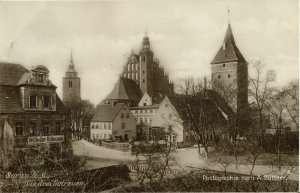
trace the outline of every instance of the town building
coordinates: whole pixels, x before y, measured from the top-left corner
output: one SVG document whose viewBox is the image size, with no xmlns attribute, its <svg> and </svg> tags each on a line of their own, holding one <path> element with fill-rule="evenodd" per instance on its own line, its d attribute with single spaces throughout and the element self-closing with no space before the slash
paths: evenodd
<svg viewBox="0 0 300 193">
<path fill-rule="evenodd" d="M 120 78 L 114 88 L 111 94 L 109 94 L 105 101 L 107 102 L 111 101 L 118 102 L 126 102 L 130 106 L 137 106 L 142 96 L 146 93 L 152 98 L 154 104 L 159 104 L 164 98 L 168 94 L 174 93 L 174 87 L 173 83 L 169 79 L 169 77 L 164 70 L 160 65 L 158 59 L 154 58 L 154 54 L 150 48 L 150 42 L 149 38 L 146 34 L 143 40 L 142 48 L 138 55 L 132 51 L 124 68 Z M 127 94 L 122 94 L 121 89 L 125 90 Z"/>
<path fill-rule="evenodd" d="M 118 103 L 116 104 L 103 104 L 98 107 L 94 116 L 91 121 L 91 136 L 90 136 L 92 140 L 108 140 L 127 141 L 131 140 L 136 139 L 136 121 L 134 117 L 131 113 L 127 105 L 123 103 Z"/>
<path fill-rule="evenodd" d="M 237 93 L 232 103 L 229 103 L 232 109 L 234 109 L 237 115 L 237 123 L 242 130 L 248 127 L 243 123 L 247 119 L 248 107 L 248 64 L 236 45 L 232 31 L 230 23 L 229 22 L 227 29 L 225 37 L 221 47 L 218 51 L 211 63 L 211 69 L 212 89 L 218 91 L 221 95 L 224 93 L 221 89 L 226 90 L 231 89 L 231 91 Z M 227 96 L 221 96 L 225 98 Z"/>
<path fill-rule="evenodd" d="M 4 63 L 0 63 L 0 134 L 2 139 L 1 144 L 1 150 L 4 166 L 8 166 L 9 162 L 6 158 L 14 155 L 19 156 L 19 159 L 29 164 L 34 164 L 37 160 L 36 155 L 48 155 L 57 158 L 61 156 L 62 152 L 67 151 L 69 143 L 68 126 L 66 120 L 67 113 L 64 105 L 56 93 L 56 86 L 52 84 L 49 78 L 49 70 L 44 66 L 40 65 L 28 70 L 20 64 Z"/>
</svg>

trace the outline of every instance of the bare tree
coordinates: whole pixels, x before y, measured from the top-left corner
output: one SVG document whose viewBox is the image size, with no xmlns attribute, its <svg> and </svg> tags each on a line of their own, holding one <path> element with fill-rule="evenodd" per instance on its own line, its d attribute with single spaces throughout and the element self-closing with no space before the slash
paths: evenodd
<svg viewBox="0 0 300 193">
<path fill-rule="evenodd" d="M 254 102 L 256 109 L 257 107 L 259 118 L 259 124 L 261 143 L 262 145 L 264 142 L 264 138 L 266 127 L 265 129 L 264 118 L 265 120 L 264 112 L 266 111 L 267 103 L 271 95 L 272 91 L 271 83 L 275 80 L 275 72 L 270 70 L 270 71 L 265 72 L 264 65 L 261 61 L 251 61 L 250 63 L 252 67 L 253 71 L 253 75 L 249 77 L 249 93 L 250 99 Z"/>
<path fill-rule="evenodd" d="M 93 104 L 90 101 L 86 100 L 82 100 L 78 102 L 74 101 L 66 104 L 69 114 L 68 120 L 71 127 L 72 132 L 73 136 L 79 140 L 83 137 L 87 138 L 88 133 L 89 132 L 84 129 L 89 128 L 90 122 L 95 112 L 95 108 Z"/>
</svg>

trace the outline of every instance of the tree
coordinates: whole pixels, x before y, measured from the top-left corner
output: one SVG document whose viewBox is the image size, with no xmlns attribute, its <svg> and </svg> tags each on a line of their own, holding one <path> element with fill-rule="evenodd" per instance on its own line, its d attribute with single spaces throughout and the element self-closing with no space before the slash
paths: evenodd
<svg viewBox="0 0 300 193">
<path fill-rule="evenodd" d="M 203 146 L 205 153 L 205 158 L 208 159 L 208 147 L 210 142 L 213 141 L 217 143 L 219 139 L 216 133 L 217 126 L 227 124 L 223 122 L 219 124 L 221 120 L 223 120 L 222 116 L 212 100 L 207 97 L 206 92 L 206 86 L 202 84 L 203 81 L 196 81 L 190 77 L 185 80 L 185 85 L 182 87 L 180 95 L 175 95 L 174 102 L 183 123 L 182 123 L 185 130 L 193 139 L 197 143 L 198 147 L 199 154 L 201 154 L 201 146 Z"/>
<path fill-rule="evenodd" d="M 95 108 L 93 104 L 90 101 L 86 100 L 82 100 L 78 102 L 74 101 L 71 102 L 66 104 L 66 106 L 69 112 L 69 115 L 68 120 L 71 127 L 73 137 L 77 138 L 79 140 L 84 137 L 84 138 L 88 138 L 90 136 L 88 135 L 89 131 L 85 129 L 89 128 L 89 126 L 92 118 L 95 112 Z"/>
<path fill-rule="evenodd" d="M 266 128 L 264 123 L 265 117 L 265 112 L 267 107 L 267 103 L 271 95 L 272 91 L 271 83 L 275 80 L 275 72 L 271 70 L 265 72 L 264 65 L 261 61 L 256 61 L 254 60 L 250 62 L 253 71 L 253 75 L 249 77 L 249 94 L 250 98 L 253 102 L 258 112 L 259 118 L 258 122 L 259 122 L 260 135 L 261 143 L 262 144 L 264 143 L 264 139 Z"/>
</svg>

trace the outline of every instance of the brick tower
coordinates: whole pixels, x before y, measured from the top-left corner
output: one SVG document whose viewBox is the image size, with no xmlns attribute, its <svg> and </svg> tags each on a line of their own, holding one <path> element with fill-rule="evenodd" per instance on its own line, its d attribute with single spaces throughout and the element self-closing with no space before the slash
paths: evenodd
<svg viewBox="0 0 300 193">
<path fill-rule="evenodd" d="M 212 89 L 218 91 L 218 85 L 222 84 L 226 85 L 231 85 L 234 89 L 236 93 L 235 107 L 237 115 L 237 122 L 240 128 L 244 128 L 242 120 L 246 120 L 248 109 L 248 64 L 241 53 L 236 45 L 233 35 L 230 23 L 228 25 L 226 34 L 222 45 L 215 57 L 211 63 Z"/>
<path fill-rule="evenodd" d="M 77 75 L 77 70 L 76 72 L 75 67 L 73 62 L 72 51 L 69 65 L 65 75 L 65 77 L 63 77 L 63 100 L 64 104 L 70 103 L 73 102 L 78 102 L 81 100 L 81 96 L 80 79 Z"/>
</svg>

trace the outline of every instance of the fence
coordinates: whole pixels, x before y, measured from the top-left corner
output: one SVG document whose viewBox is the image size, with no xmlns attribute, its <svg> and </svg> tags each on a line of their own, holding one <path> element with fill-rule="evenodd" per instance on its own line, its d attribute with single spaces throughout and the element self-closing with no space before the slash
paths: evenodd
<svg viewBox="0 0 300 193">
<path fill-rule="evenodd" d="M 145 165 L 139 165 L 137 166 L 132 164 L 129 164 L 127 165 L 129 169 L 131 172 L 132 173 L 136 175 L 137 173 L 137 172 L 136 168 L 138 167 L 138 170 L 142 173 L 146 173 L 148 169 L 149 172 L 149 167 Z M 166 169 L 165 171 L 165 175 L 170 176 L 175 176 L 173 175 L 177 176 L 179 174 L 178 170 L 174 169 Z"/>
<path fill-rule="evenodd" d="M 129 143 L 125 143 L 111 142 L 113 143 L 102 142 L 102 146 L 106 147 L 107 148 L 116 149 L 124 152 L 128 152 L 131 151 L 131 145 L 127 144 Z"/>
</svg>

